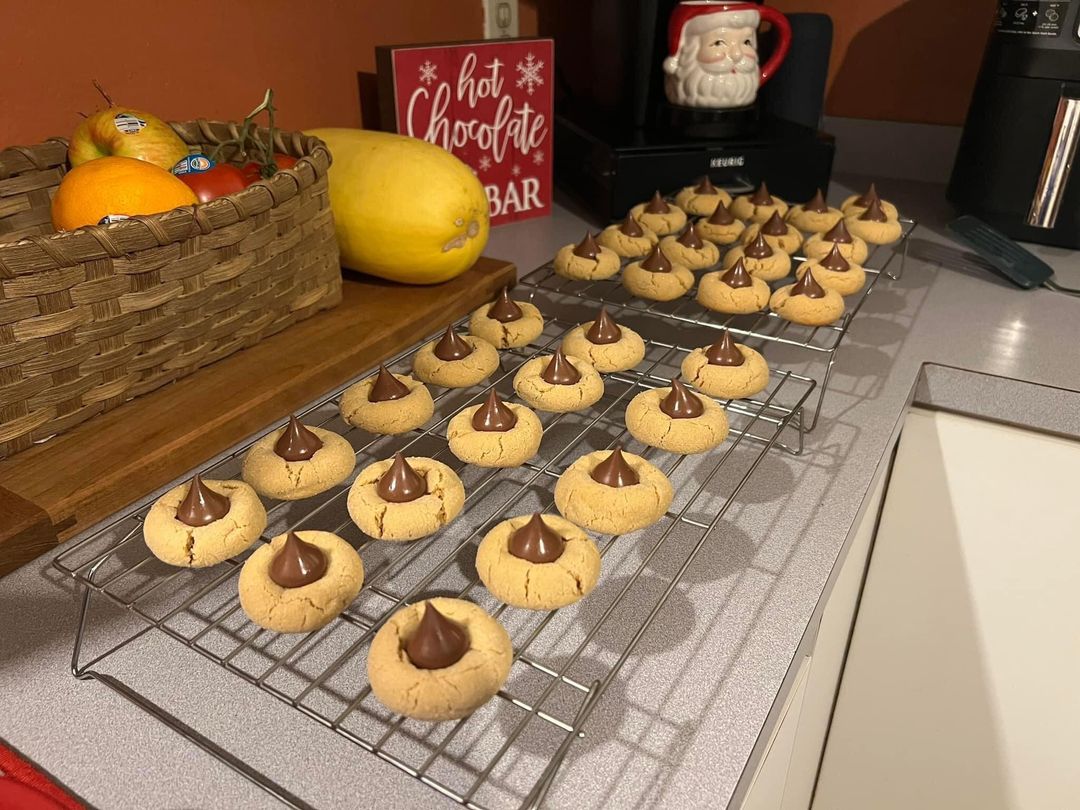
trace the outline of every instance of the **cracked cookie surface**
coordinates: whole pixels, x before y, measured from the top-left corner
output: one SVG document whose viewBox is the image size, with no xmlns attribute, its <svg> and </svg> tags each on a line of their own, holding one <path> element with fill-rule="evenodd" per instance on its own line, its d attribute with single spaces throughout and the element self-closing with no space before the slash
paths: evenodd
<svg viewBox="0 0 1080 810">
<path fill-rule="evenodd" d="M 413 360 L 413 372 L 421 381 L 449 388 L 460 388 L 472 386 L 487 378 L 499 367 L 499 353 L 492 344 L 482 338 L 472 335 L 460 335 L 461 339 L 468 343 L 474 350 L 468 355 L 458 360 L 442 360 L 433 353 L 439 339 L 434 340 L 421 347 L 415 354 Z"/>
<path fill-rule="evenodd" d="M 779 212 L 782 219 L 787 214 L 789 207 L 785 201 L 771 194 L 772 204 L 757 205 L 751 200 L 752 194 L 745 194 L 735 197 L 729 207 L 732 214 L 737 218 L 750 223 L 763 223 L 770 219 L 774 212 Z"/>
<path fill-rule="evenodd" d="M 770 309 L 775 312 L 782 318 L 791 322 L 809 326 L 823 326 L 831 324 L 843 316 L 845 308 L 842 296 L 834 290 L 824 286 L 825 296 L 821 298 L 810 298 L 804 295 L 791 295 L 791 290 L 794 285 L 787 285 L 774 292 L 769 303 Z M 818 274 L 815 268 L 814 277 Z"/>
<path fill-rule="evenodd" d="M 670 386 L 641 392 L 633 398 L 626 408 L 625 421 L 627 428 L 633 437 L 644 444 L 678 454 L 694 454 L 709 451 L 720 445 L 728 435 L 729 427 L 725 411 L 709 397 L 698 395 L 704 409 L 699 416 L 688 418 L 673 418 L 660 409 L 660 404 L 671 391 Z"/>
<path fill-rule="evenodd" d="M 646 256 L 654 245 L 658 243 L 659 237 L 647 227 L 642 226 L 643 235 L 638 237 L 630 236 L 620 231 L 621 225 L 617 223 L 604 229 L 597 238 L 597 242 L 602 246 L 611 250 L 621 258 L 640 258 Z"/>
<path fill-rule="evenodd" d="M 361 557 L 349 543 L 331 532 L 307 530 L 295 532 L 300 539 L 321 549 L 326 557 L 326 570 L 323 576 L 314 582 L 300 587 L 285 588 L 275 582 L 269 575 L 271 563 L 285 542 L 286 534 L 279 535 L 256 550 L 243 565 L 238 581 L 238 589 L 241 606 L 250 619 L 260 627 L 282 633 L 303 633 L 325 626 L 351 603 L 361 588 L 365 576 Z"/>
<path fill-rule="evenodd" d="M 704 274 L 700 279 L 696 298 L 701 305 L 709 310 L 726 314 L 749 314 L 763 310 L 768 303 L 771 292 L 770 288 L 761 278 L 751 275 L 752 285 L 748 287 L 733 288 L 721 279 L 725 271 L 714 271 Z"/>
<path fill-rule="evenodd" d="M 407 463 L 426 480 L 426 493 L 413 501 L 398 503 L 385 501 L 377 492 L 378 481 L 393 463 L 393 459 L 385 459 L 369 465 L 360 472 L 350 488 L 347 500 L 347 509 L 354 523 L 366 534 L 377 539 L 392 541 L 410 541 L 433 534 L 454 519 L 461 512 L 465 497 L 463 484 L 455 472 L 445 464 L 427 457 L 407 457 Z"/>
<path fill-rule="evenodd" d="M 747 226 L 740 220 L 736 219 L 731 223 L 726 225 L 711 223 L 706 219 L 701 219 L 696 222 L 696 228 L 701 236 L 719 246 L 726 246 L 737 242 Z"/>
<path fill-rule="evenodd" d="M 804 208 L 802 204 L 791 206 L 786 219 L 788 223 L 802 231 L 809 233 L 824 233 L 836 225 L 844 216 L 841 210 L 829 207 L 827 211 L 817 211 Z"/>
<path fill-rule="evenodd" d="M 867 243 L 861 238 L 853 234 L 853 241 L 849 243 L 835 242 L 823 239 L 821 234 L 813 234 L 805 241 L 802 252 L 807 260 L 822 260 L 832 251 L 834 244 L 838 247 L 840 254 L 848 261 L 859 265 L 863 265 L 869 254 Z"/>
<path fill-rule="evenodd" d="M 723 270 L 730 269 L 741 257 L 748 272 L 753 276 L 767 282 L 782 279 L 790 274 L 792 264 L 790 255 L 781 250 L 775 250 L 772 255 L 762 258 L 758 258 L 745 255 L 744 247 L 740 245 L 730 248 L 722 259 L 721 266 Z"/>
<path fill-rule="evenodd" d="M 343 419 L 349 424 L 375 434 L 394 435 L 404 433 L 419 427 L 426 423 L 434 414 L 434 404 L 430 393 L 424 384 L 410 376 L 394 373 L 393 377 L 410 389 L 410 393 L 400 399 L 375 402 L 369 402 L 368 397 L 377 375 L 372 376 L 351 386 L 343 393 L 340 403 L 340 411 Z"/>
<path fill-rule="evenodd" d="M 508 676 L 513 658 L 513 650 L 509 635 L 499 622 L 478 606 L 465 600 L 442 597 L 436 597 L 401 608 L 379 629 L 371 643 L 367 663 L 368 677 L 374 695 L 391 711 L 424 721 L 444 721 L 467 716 L 489 700 L 499 691 Z M 405 651 L 406 645 L 419 626 L 428 601 L 447 618 L 463 627 L 469 639 L 469 648 L 457 662 L 442 669 L 424 669 L 414 666 Z"/>
<path fill-rule="evenodd" d="M 548 412 L 565 413 L 584 409 L 596 403 L 603 396 L 604 384 L 599 374 L 591 364 L 579 357 L 567 355 L 567 361 L 581 374 L 581 379 L 574 384 L 564 385 L 550 383 L 542 378 L 541 374 L 551 360 L 551 354 L 532 358 L 520 367 L 514 378 L 513 385 L 517 395 L 534 408 Z"/>
<path fill-rule="evenodd" d="M 623 271 L 622 282 L 624 287 L 634 295 L 645 299 L 663 301 L 675 300 L 685 294 L 694 285 L 694 275 L 688 268 L 672 261 L 672 272 L 653 272 L 642 267 L 640 261 L 630 262 Z"/>
<path fill-rule="evenodd" d="M 143 528 L 144 539 L 151 552 L 163 562 L 179 567 L 200 568 L 214 565 L 245 551 L 260 537 L 267 525 L 267 513 L 254 489 L 243 481 L 235 480 L 219 481 L 204 479 L 203 484 L 213 491 L 230 499 L 229 513 L 205 526 L 191 527 L 176 518 L 177 509 L 188 493 L 190 482 L 186 482 L 166 492 L 153 504 L 146 517 Z"/>
<path fill-rule="evenodd" d="M 812 269 L 813 275 L 822 287 L 833 289 L 842 296 L 854 295 L 863 289 L 866 279 L 866 274 L 863 268 L 855 264 L 850 264 L 849 269 L 842 271 L 832 270 L 821 265 L 816 261 L 806 261 L 801 263 L 795 272 L 796 279 L 801 279 L 808 269 Z"/>
<path fill-rule="evenodd" d="M 273 447 L 286 428 L 282 427 L 254 443 L 243 458 L 242 478 L 260 494 L 282 500 L 299 500 L 321 493 L 343 482 L 352 472 L 356 462 L 355 454 L 348 440 L 331 431 L 317 427 L 308 427 L 324 444 L 310 458 L 300 461 L 288 461 L 276 454 Z"/>
<path fill-rule="evenodd" d="M 612 250 L 601 245 L 597 260 L 574 255 L 573 251 L 576 245 L 570 244 L 560 248 L 556 254 L 553 264 L 553 268 L 557 275 L 578 280 L 597 280 L 609 278 L 618 273 L 620 266 L 619 256 Z"/>
<path fill-rule="evenodd" d="M 602 450 L 590 453 L 578 459 L 560 475 L 554 490 L 555 503 L 561 514 L 572 522 L 591 530 L 607 534 L 621 534 L 644 528 L 656 522 L 666 511 L 673 497 L 673 488 L 664 473 L 638 455 L 623 451 L 623 458 L 640 478 L 638 483 L 620 487 L 613 487 L 602 484 L 592 478 L 591 473 L 596 466 L 610 456 L 611 450 Z"/>
<path fill-rule="evenodd" d="M 781 235 L 763 234 L 764 239 L 774 251 L 781 251 L 791 255 L 796 254 L 803 243 L 802 233 L 793 225 L 785 222 L 786 232 Z M 761 231 L 763 224 L 755 223 L 747 227 L 740 238 L 740 242 L 744 247 L 753 242 Z"/>
<path fill-rule="evenodd" d="M 644 340 L 635 332 L 625 325 L 619 325 L 621 335 L 618 341 L 608 344 L 596 344 L 587 339 L 586 333 L 595 322 L 589 321 L 570 330 L 563 339 L 563 349 L 569 355 L 587 360 L 598 372 L 607 373 L 627 370 L 635 367 L 644 358 L 645 350 Z"/>
<path fill-rule="evenodd" d="M 514 321 L 504 322 L 488 317 L 488 312 L 494 303 L 487 303 L 472 312 L 469 322 L 469 332 L 485 340 L 497 348 L 515 348 L 527 345 L 542 333 L 544 326 L 543 318 L 537 306 L 525 301 L 513 301 L 522 310 L 522 317 Z"/>
<path fill-rule="evenodd" d="M 721 202 L 727 207 L 732 203 L 732 197 L 727 191 L 721 188 L 714 188 L 715 193 L 698 193 L 696 185 L 683 187 L 675 196 L 675 203 L 687 213 L 696 216 L 711 216 Z"/>
<path fill-rule="evenodd" d="M 590 593 L 598 582 L 601 566 L 601 558 L 595 543 L 580 527 L 557 515 L 543 515 L 543 521 L 566 541 L 563 552 L 554 562 L 534 563 L 510 554 L 509 543 L 512 534 L 531 520 L 531 514 L 508 519 L 494 526 L 481 541 L 476 556 L 476 568 L 481 581 L 496 598 L 513 606 L 535 610 L 553 610 L 575 603 Z"/>
<path fill-rule="evenodd" d="M 688 247 L 679 242 L 677 236 L 667 236 L 660 241 L 664 254 L 675 264 L 684 266 L 693 271 L 699 271 L 716 265 L 720 259 L 720 251 L 716 244 L 704 237 L 704 234 L 698 234 L 702 237 L 702 247 L 698 248 Z"/>
<path fill-rule="evenodd" d="M 726 399 L 736 399 L 750 397 L 762 391 L 768 386 L 769 372 L 767 364 L 763 356 L 755 350 L 742 344 L 735 343 L 736 347 L 744 357 L 744 363 L 739 366 L 727 366 L 710 364 L 706 355 L 709 346 L 695 349 L 684 358 L 681 368 L 683 378 L 697 389 L 710 396 Z"/>
<path fill-rule="evenodd" d="M 457 413 L 450 421 L 447 428 L 449 449 L 460 460 L 476 466 L 488 468 L 506 468 L 519 466 L 537 454 L 543 435 L 541 420 L 528 408 L 516 403 L 503 403 L 517 416 L 517 422 L 508 431 L 478 431 L 472 425 L 472 417 L 483 405 L 470 406 Z"/>
<path fill-rule="evenodd" d="M 862 239 L 869 244 L 878 245 L 885 245 L 899 240 L 902 234 L 902 226 L 897 219 L 889 219 L 884 222 L 860 219 L 859 216 L 846 216 L 845 224 L 852 235 Z"/>
<path fill-rule="evenodd" d="M 668 204 L 669 211 L 661 213 L 654 213 L 644 210 L 649 203 L 642 203 L 631 207 L 630 216 L 642 225 L 654 232 L 657 236 L 661 237 L 677 233 L 685 227 L 687 220 L 686 214 L 678 205 Z"/>
</svg>

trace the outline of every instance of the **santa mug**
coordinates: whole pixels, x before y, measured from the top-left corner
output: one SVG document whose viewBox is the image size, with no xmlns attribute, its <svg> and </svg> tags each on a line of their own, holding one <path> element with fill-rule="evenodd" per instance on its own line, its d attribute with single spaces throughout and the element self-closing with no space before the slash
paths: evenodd
<svg viewBox="0 0 1080 810">
<path fill-rule="evenodd" d="M 750 3 L 717 2 L 713 0 L 685 0 L 676 6 L 670 17 L 668 37 L 668 55 L 663 64 L 666 96 L 671 104 L 687 107 L 711 109 L 727 109 L 747 106 L 755 101 L 759 87 L 771 78 L 786 56 L 790 46 L 791 30 L 787 17 L 774 9 Z M 771 23 L 777 32 L 778 40 L 770 59 L 760 69 L 757 48 L 757 29 L 763 21 Z"/>
</svg>

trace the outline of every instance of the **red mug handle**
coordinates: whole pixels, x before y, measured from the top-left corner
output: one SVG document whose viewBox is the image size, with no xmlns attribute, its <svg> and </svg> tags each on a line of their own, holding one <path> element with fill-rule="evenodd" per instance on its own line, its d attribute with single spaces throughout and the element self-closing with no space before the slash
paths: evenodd
<svg viewBox="0 0 1080 810">
<path fill-rule="evenodd" d="M 761 85 L 765 84 L 775 73 L 788 54 L 791 42 L 791 29 L 790 24 L 785 15 L 773 8 L 766 6 L 762 6 L 758 9 L 762 21 L 771 23 L 778 33 L 778 40 L 769 59 L 761 69 Z"/>
</svg>

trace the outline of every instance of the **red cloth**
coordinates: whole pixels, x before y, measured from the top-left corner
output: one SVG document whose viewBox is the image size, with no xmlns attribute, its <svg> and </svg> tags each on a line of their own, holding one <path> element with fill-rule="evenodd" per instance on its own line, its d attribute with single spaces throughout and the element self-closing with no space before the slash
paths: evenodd
<svg viewBox="0 0 1080 810">
<path fill-rule="evenodd" d="M 85 806 L 61 787 L 51 780 L 49 776 L 36 768 L 12 749 L 0 742 L 0 810 L 85 810 Z"/>
</svg>

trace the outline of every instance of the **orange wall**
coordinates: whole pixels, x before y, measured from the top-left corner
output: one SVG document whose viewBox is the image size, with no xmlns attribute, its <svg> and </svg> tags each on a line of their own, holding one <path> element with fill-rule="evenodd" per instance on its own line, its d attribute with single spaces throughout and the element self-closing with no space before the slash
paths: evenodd
<svg viewBox="0 0 1080 810">
<path fill-rule="evenodd" d="M 68 135 L 78 120 L 77 112 L 91 112 L 102 103 L 90 80 L 96 77 L 117 102 L 144 109 L 167 119 L 181 120 L 199 117 L 238 119 L 259 103 L 267 85 L 275 89 L 280 125 L 291 128 L 325 125 L 356 126 L 360 124 L 356 71 L 374 71 L 373 45 L 475 38 L 482 36 L 481 0 L 306 0 L 234 0 L 190 5 L 141 0 L 110 0 L 100 3 L 52 0 L 5 4 L 0 52 L 0 146 L 33 143 L 52 135 Z"/>
</svg>

